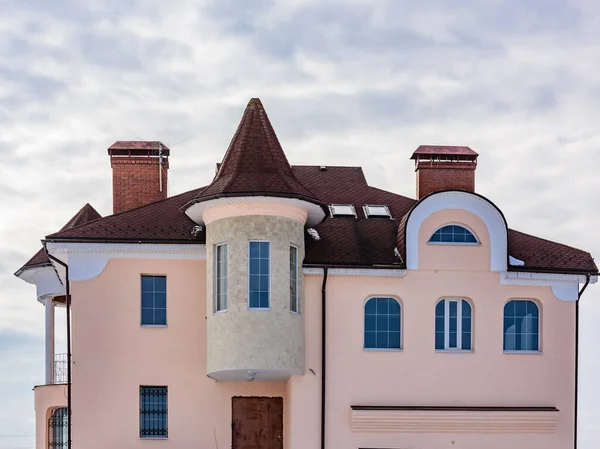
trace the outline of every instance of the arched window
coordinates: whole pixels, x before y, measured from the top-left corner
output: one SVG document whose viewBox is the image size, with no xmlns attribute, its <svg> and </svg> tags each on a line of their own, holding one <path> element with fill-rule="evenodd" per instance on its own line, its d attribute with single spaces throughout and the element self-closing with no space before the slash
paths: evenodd
<svg viewBox="0 0 600 449">
<path fill-rule="evenodd" d="M 48 422 L 49 434 L 49 448 L 66 448 L 68 444 L 68 417 L 67 408 L 61 407 L 54 410 Z"/>
<path fill-rule="evenodd" d="M 364 309 L 364 349 L 401 349 L 401 308 L 400 304 L 396 299 L 390 298 L 381 298 L 370 298 L 366 303 Z"/>
<path fill-rule="evenodd" d="M 470 303 L 463 299 L 442 299 L 437 304 L 435 310 L 435 350 L 457 350 L 470 351 L 472 348 L 472 311 Z"/>
<path fill-rule="evenodd" d="M 504 308 L 504 322 L 503 345 L 504 351 L 539 351 L 539 308 L 535 302 L 528 300 L 512 300 L 507 302 Z"/>
<path fill-rule="evenodd" d="M 471 244 L 475 244 L 479 243 L 477 239 L 473 233 L 465 227 L 458 225 L 445 225 L 434 232 L 430 238 L 428 243 L 448 243 Z"/>
</svg>

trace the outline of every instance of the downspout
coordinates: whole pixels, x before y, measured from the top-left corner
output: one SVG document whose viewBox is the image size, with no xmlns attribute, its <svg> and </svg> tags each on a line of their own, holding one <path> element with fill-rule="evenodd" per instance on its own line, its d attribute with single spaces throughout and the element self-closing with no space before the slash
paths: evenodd
<svg viewBox="0 0 600 449">
<path fill-rule="evenodd" d="M 68 449 L 72 448 L 71 416 L 72 399 L 71 396 L 71 375 L 72 377 L 71 368 L 71 332 L 70 303 L 70 292 L 69 269 L 68 265 L 50 254 L 46 251 L 48 257 L 53 261 L 64 267 L 66 272 L 65 276 L 66 316 L 67 327 L 66 328 L 67 350 L 67 433 L 68 437 L 67 444 Z"/>
<path fill-rule="evenodd" d="M 584 285 L 578 294 L 578 298 L 576 302 L 575 334 L 575 396 L 574 429 L 574 449 L 577 449 L 578 445 L 578 387 L 579 357 L 579 301 L 584 292 L 588 286 L 590 281 L 590 274 L 586 274 L 586 281 Z"/>
<path fill-rule="evenodd" d="M 326 400 L 326 288 L 328 273 L 328 267 L 323 268 L 322 299 L 322 360 L 321 371 L 322 369 L 321 392 L 321 449 L 325 449 L 325 422 Z"/>
</svg>

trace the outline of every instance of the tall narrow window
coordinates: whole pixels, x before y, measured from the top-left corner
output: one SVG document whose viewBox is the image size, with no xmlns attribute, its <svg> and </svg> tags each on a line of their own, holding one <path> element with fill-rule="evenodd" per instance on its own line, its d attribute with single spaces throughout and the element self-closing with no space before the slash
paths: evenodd
<svg viewBox="0 0 600 449">
<path fill-rule="evenodd" d="M 528 300 L 511 300 L 504 306 L 504 351 L 539 351 L 539 309 L 535 302 Z"/>
<path fill-rule="evenodd" d="M 227 309 L 227 244 L 221 244 L 216 246 L 215 255 L 215 311 L 222 311 Z"/>
<path fill-rule="evenodd" d="M 294 246 L 290 246 L 290 311 L 297 313 L 299 313 L 298 283 L 298 248 Z"/>
<path fill-rule="evenodd" d="M 168 438 L 168 391 L 166 386 L 140 386 L 140 438 Z"/>
<path fill-rule="evenodd" d="M 472 348 L 472 314 L 471 305 L 466 300 L 458 299 L 442 299 L 437 304 L 435 310 L 435 350 L 455 350 L 470 351 Z"/>
<path fill-rule="evenodd" d="M 68 447 L 68 413 L 67 408 L 61 407 L 54 410 L 48 422 L 49 430 L 49 448 L 53 449 L 66 448 Z"/>
<path fill-rule="evenodd" d="M 166 319 L 166 276 L 158 276 L 142 275 L 141 280 L 141 325 L 150 326 L 154 325 L 163 326 L 167 324 Z"/>
<path fill-rule="evenodd" d="M 270 242 L 256 241 L 251 241 L 249 244 L 249 308 L 265 309 L 270 307 Z"/>
<path fill-rule="evenodd" d="M 401 349 L 401 334 L 400 330 L 401 322 L 401 310 L 400 303 L 396 300 L 392 298 L 371 298 L 366 302 L 364 310 L 364 349 Z"/>
</svg>

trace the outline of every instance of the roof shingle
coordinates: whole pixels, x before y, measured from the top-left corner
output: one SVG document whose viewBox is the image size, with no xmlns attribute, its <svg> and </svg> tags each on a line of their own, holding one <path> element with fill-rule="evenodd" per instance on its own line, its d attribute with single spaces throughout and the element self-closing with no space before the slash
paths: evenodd
<svg viewBox="0 0 600 449">
<path fill-rule="evenodd" d="M 279 196 L 303 199 L 313 203 L 320 204 L 316 196 L 296 178 L 281 146 L 262 104 L 258 98 L 254 98 L 249 101 L 238 127 L 225 154 L 224 158 L 212 183 L 205 188 L 192 200 L 190 204 L 226 196 L 240 196 L 262 194 L 272 196 Z"/>
<path fill-rule="evenodd" d="M 398 239 L 405 234 L 397 231 L 406 220 L 410 209 L 416 204 L 416 200 L 369 186 L 360 167 L 293 166 L 293 172 L 296 178 L 324 203 L 355 204 L 358 217 L 339 217 L 327 219 L 315 227 L 321 239 L 316 241 L 307 235 L 304 265 L 367 266 L 405 266 L 405 260 L 400 261 L 394 254 L 394 248 L 398 246 L 404 259 L 404 242 Z M 203 188 L 194 190 L 132 210 L 113 215 L 48 236 L 48 240 L 119 241 L 140 241 L 194 243 L 205 243 L 205 232 L 194 235 L 190 232 L 196 224 L 180 209 L 200 193 Z M 508 230 L 508 250 L 510 255 L 525 262 L 525 267 L 510 267 L 516 270 L 570 272 L 598 272 L 590 253 L 516 231 Z M 362 208 L 364 204 L 384 204 L 389 207 L 392 218 L 365 218 Z"/>
</svg>

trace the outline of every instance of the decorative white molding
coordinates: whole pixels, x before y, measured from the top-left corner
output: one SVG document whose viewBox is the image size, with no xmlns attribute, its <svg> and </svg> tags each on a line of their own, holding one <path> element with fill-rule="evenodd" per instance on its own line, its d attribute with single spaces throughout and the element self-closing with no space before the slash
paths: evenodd
<svg viewBox="0 0 600 449">
<path fill-rule="evenodd" d="M 353 431 L 360 432 L 390 432 L 413 433 L 524 433 L 534 434 L 555 432 L 559 416 L 559 411 L 474 411 L 406 410 L 352 410 L 350 424 Z"/>
<path fill-rule="evenodd" d="M 49 253 L 68 264 L 70 280 L 75 281 L 92 279 L 102 272 L 109 260 L 117 258 L 173 259 L 194 260 L 206 260 L 205 244 L 167 244 L 145 243 L 84 243 L 62 242 L 47 242 L 46 247 Z M 64 281 L 65 271 L 59 264 L 55 264 L 60 277 Z"/>
<path fill-rule="evenodd" d="M 577 301 L 579 293 L 579 284 L 586 282 L 586 276 L 582 275 L 572 274 L 544 273 L 528 272 L 515 271 L 509 272 L 505 271 L 500 273 L 500 283 L 504 285 L 518 285 L 541 286 L 547 286 L 552 288 L 553 293 L 556 298 L 565 301 Z M 597 276 L 590 276 L 590 283 L 597 283 Z"/>
<path fill-rule="evenodd" d="M 484 198 L 467 192 L 449 191 L 436 193 L 426 198 L 413 209 L 406 226 L 406 259 L 407 268 L 414 270 L 419 268 L 418 258 L 419 232 L 422 223 L 431 215 L 437 211 L 451 209 L 460 209 L 468 211 L 480 217 L 486 225 L 490 238 L 490 271 L 502 271 L 507 269 L 507 235 L 505 221 L 501 214 L 493 204 Z"/>
<path fill-rule="evenodd" d="M 314 226 L 322 221 L 325 217 L 325 213 L 319 205 L 295 198 L 274 197 L 266 196 L 240 196 L 238 197 L 223 197 L 211 200 L 195 203 L 185 210 L 186 215 L 191 219 L 198 224 L 204 225 L 203 217 L 204 211 L 217 205 L 257 203 L 257 202 L 266 203 L 282 204 L 300 208 L 306 210 L 308 215 L 306 224 L 310 227 Z"/>
<path fill-rule="evenodd" d="M 46 298 L 51 298 L 57 296 L 64 295 L 65 291 L 64 287 L 61 283 L 53 266 L 49 265 L 41 266 L 26 268 L 19 273 L 18 277 L 26 282 L 36 286 L 36 296 L 39 302 L 44 303 Z"/>
<path fill-rule="evenodd" d="M 388 277 L 402 277 L 406 275 L 407 271 L 403 269 L 381 269 L 359 268 L 328 268 L 328 275 L 353 276 L 365 276 Z M 323 275 L 323 268 L 303 268 L 304 275 Z"/>
</svg>

